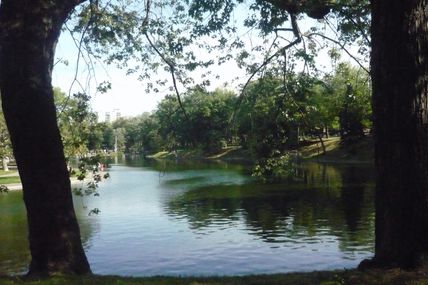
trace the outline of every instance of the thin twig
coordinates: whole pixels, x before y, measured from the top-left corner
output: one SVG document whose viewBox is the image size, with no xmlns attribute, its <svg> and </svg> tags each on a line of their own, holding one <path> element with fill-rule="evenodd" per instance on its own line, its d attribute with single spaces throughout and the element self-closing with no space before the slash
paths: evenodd
<svg viewBox="0 0 428 285">
<path fill-rule="evenodd" d="M 370 74 L 370 71 L 365 67 L 362 64 L 352 53 L 348 51 L 344 44 L 323 34 L 317 32 L 313 32 L 313 33 L 302 35 L 309 38 L 313 36 L 318 36 L 330 41 L 340 46 L 342 50 L 344 50 L 362 69 L 369 74 Z"/>
<path fill-rule="evenodd" d="M 175 65 L 168 59 L 166 57 L 155 45 L 150 38 L 147 31 L 147 26 L 148 28 L 150 18 L 149 17 L 151 9 L 151 4 L 152 4 L 151 0 L 148 0 L 144 3 L 146 3 L 146 13 L 145 17 L 143 21 L 142 31 L 150 45 L 153 49 L 161 58 L 168 66 L 169 68 L 173 83 L 173 85 L 177 98 L 180 107 L 184 114 L 187 121 L 191 121 L 184 107 L 182 102 L 180 93 L 178 89 L 177 82 L 175 74 Z"/>
<path fill-rule="evenodd" d="M 79 70 L 80 62 L 81 58 L 84 58 L 82 52 L 83 40 L 89 28 L 95 20 L 95 18 L 94 5 L 98 5 L 98 1 L 97 0 L 94 4 L 94 0 L 90 1 L 91 10 L 90 8 L 91 13 L 90 18 L 83 31 L 82 32 L 81 36 L 79 41 L 77 43 L 77 40 L 72 36 L 72 39 L 78 49 L 78 53 L 77 55 L 75 72 L 74 77 L 68 91 L 68 95 L 67 98 L 64 103 L 59 110 L 57 116 L 60 116 L 61 114 L 65 109 L 68 103 L 71 96 L 72 89 L 75 83 L 77 82 L 83 90 L 85 89 L 80 83 L 78 79 L 77 80 Z M 70 33 L 72 35 L 72 32 L 70 28 L 66 25 L 65 26 L 66 28 Z"/>
<path fill-rule="evenodd" d="M 190 121 L 190 119 L 182 103 L 181 96 L 177 86 L 177 81 L 175 75 L 175 67 L 173 63 L 168 59 L 166 57 L 154 44 L 151 40 L 147 32 L 145 31 L 144 30 L 144 34 L 150 45 L 154 50 L 168 66 L 169 68 L 173 83 L 174 88 L 177 98 L 179 105 L 183 112 L 185 116 L 186 120 Z"/>
<path fill-rule="evenodd" d="M 344 15 L 345 14 L 346 19 L 347 19 L 358 29 L 361 34 L 361 35 L 366 41 L 369 46 L 371 43 L 371 41 L 365 30 L 361 27 L 362 25 L 361 20 L 360 22 L 360 17 L 357 17 L 357 21 L 350 15 L 347 13 L 346 13 L 344 9 L 341 9 L 341 11 Z"/>
<path fill-rule="evenodd" d="M 292 29 L 291 29 L 296 39 L 277 51 L 266 59 L 250 76 L 247 80 L 242 89 L 235 107 L 235 109 L 232 116 L 231 121 L 234 122 L 236 113 L 242 103 L 243 99 L 245 95 L 245 92 L 248 86 L 256 74 L 262 69 L 266 66 L 275 58 L 283 54 L 284 52 L 285 51 L 299 43 L 302 39 L 299 28 L 297 22 L 296 15 L 292 14 L 290 16 L 291 21 Z"/>
</svg>

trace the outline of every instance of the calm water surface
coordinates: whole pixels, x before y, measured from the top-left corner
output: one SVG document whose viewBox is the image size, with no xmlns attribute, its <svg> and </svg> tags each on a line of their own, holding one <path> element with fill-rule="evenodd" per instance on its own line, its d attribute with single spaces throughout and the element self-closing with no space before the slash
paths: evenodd
<svg viewBox="0 0 428 285">
<path fill-rule="evenodd" d="M 155 275 L 230 275 L 335 269 L 355 266 L 364 258 L 371 256 L 373 251 L 374 229 L 373 185 L 372 168 L 367 165 L 332 165 L 309 163 L 296 170 L 296 178 L 289 182 L 280 184 L 261 184 L 251 178 L 245 167 L 221 162 L 202 163 L 152 162 L 135 159 L 122 164 L 114 164 L 110 170 L 111 178 L 100 185 L 101 197 L 74 199 L 81 228 L 84 245 L 94 273 L 142 276 Z M 0 274 L 15 274 L 25 272 L 29 257 L 27 240 L 25 211 L 20 191 L 0 196 Z M 89 217 L 87 212 L 96 207 L 102 211 L 99 215 Z"/>
</svg>

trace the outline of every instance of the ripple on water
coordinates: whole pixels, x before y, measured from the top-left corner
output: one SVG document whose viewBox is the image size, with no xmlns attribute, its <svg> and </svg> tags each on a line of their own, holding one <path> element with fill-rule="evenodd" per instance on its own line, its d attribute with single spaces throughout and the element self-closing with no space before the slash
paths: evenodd
<svg viewBox="0 0 428 285">
<path fill-rule="evenodd" d="M 374 220 L 371 189 L 364 183 L 360 186 L 350 182 L 342 183 L 345 178 L 354 177 L 365 179 L 364 173 L 354 169 L 358 175 L 348 175 L 349 169 L 323 165 L 309 166 L 305 175 L 311 178 L 311 185 L 306 189 L 301 179 L 298 185 L 282 185 L 257 184 L 236 169 L 199 165 L 185 169 L 177 165 L 171 170 L 162 168 L 162 176 L 156 170 L 156 166 L 140 167 L 134 166 L 112 166 L 111 181 L 100 184 L 101 198 L 85 199 L 84 204 L 89 209 L 97 207 L 101 210 L 101 215 L 88 217 L 87 210 L 80 209 L 78 214 L 86 251 L 94 272 L 100 274 L 110 274 L 144 276 L 153 275 L 233 275 L 321 270 L 356 266 L 360 260 L 371 255 L 373 248 L 373 236 Z M 28 260 L 17 261 L 12 258 L 13 250 L 22 246 L 22 242 L 13 245 L 13 240 L 1 238 L 5 249 L 12 248 L 6 253 L 0 252 L 0 272 L 12 273 L 25 271 Z M 16 237 L 25 240 L 27 233 L 12 227 L 14 223 L 6 223 L 2 220 L 0 232 L 9 232 L 12 228 Z M 323 179 L 319 174 L 321 169 L 330 181 L 335 181 L 335 187 L 315 187 L 318 179 Z"/>
</svg>

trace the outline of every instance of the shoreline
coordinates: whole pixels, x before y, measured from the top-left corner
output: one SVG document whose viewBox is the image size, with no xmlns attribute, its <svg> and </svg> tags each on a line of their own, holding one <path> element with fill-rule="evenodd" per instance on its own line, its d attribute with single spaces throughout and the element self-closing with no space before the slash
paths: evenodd
<svg viewBox="0 0 428 285">
<path fill-rule="evenodd" d="M 374 164 L 374 155 L 372 138 L 368 136 L 356 142 L 347 144 L 343 144 L 339 137 L 332 137 L 324 140 L 325 153 L 323 153 L 321 144 L 317 141 L 309 141 L 302 143 L 302 146 L 297 149 L 286 151 L 299 161 L 308 162 L 313 162 L 337 164 Z M 147 159 L 162 160 L 203 160 L 212 161 L 216 160 L 249 163 L 254 162 L 261 158 L 253 157 L 249 151 L 239 146 L 230 146 L 213 153 L 206 153 L 193 149 L 166 151 L 162 151 L 145 156 Z"/>
<path fill-rule="evenodd" d="M 418 269 L 407 271 L 396 268 L 390 269 L 374 269 L 362 271 L 351 269 L 324 271 L 298 272 L 271 274 L 245 275 L 243 276 L 180 276 L 176 277 L 162 276 L 142 277 L 103 275 L 93 275 L 77 276 L 57 275 L 45 278 L 27 278 L 24 276 L 0 276 L 0 284 L 17 285 L 25 284 L 36 285 L 63 285 L 74 284 L 97 285 L 111 285 L 115 284 L 130 285 L 144 284 L 145 285 L 163 285 L 167 284 L 184 285 L 270 285 L 341 285 L 345 284 L 350 285 L 375 285 L 428 284 L 427 268 L 426 265 Z"/>
<path fill-rule="evenodd" d="M 7 187 L 7 189 L 6 193 L 10 191 L 22 191 L 23 189 L 23 187 L 21 183 L 12 183 L 8 184 L 0 184 L 2 185 L 6 187 Z M 80 183 L 84 183 L 89 181 L 92 179 L 86 179 L 82 181 L 74 177 L 70 178 L 70 183 L 72 187 L 75 186 Z M 15 176 L 20 176 L 18 175 L 17 175 Z"/>
</svg>

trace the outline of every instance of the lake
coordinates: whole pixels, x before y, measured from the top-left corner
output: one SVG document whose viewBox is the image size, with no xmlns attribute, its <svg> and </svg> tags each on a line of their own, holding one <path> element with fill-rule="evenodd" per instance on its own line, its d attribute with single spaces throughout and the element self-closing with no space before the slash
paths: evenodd
<svg viewBox="0 0 428 285">
<path fill-rule="evenodd" d="M 306 163 L 295 169 L 295 177 L 290 181 L 278 184 L 261 183 L 250 176 L 248 167 L 224 162 L 201 162 L 149 161 L 128 158 L 124 163 L 113 164 L 109 170 L 111 178 L 100 184 L 100 197 L 75 198 L 75 205 L 81 229 L 84 246 L 94 274 L 105 274 L 142 276 L 161 275 L 234 275 L 353 268 L 363 259 L 372 256 L 374 244 L 374 187 L 373 166 L 364 164 L 330 164 Z M 22 193 L 18 191 L 0 195 L 0 274 L 19 274 L 26 271 L 29 258 L 27 239 L 25 210 L 22 200 Z M 98 208 L 101 212 L 97 215 L 87 215 L 92 208 Z"/>
</svg>

